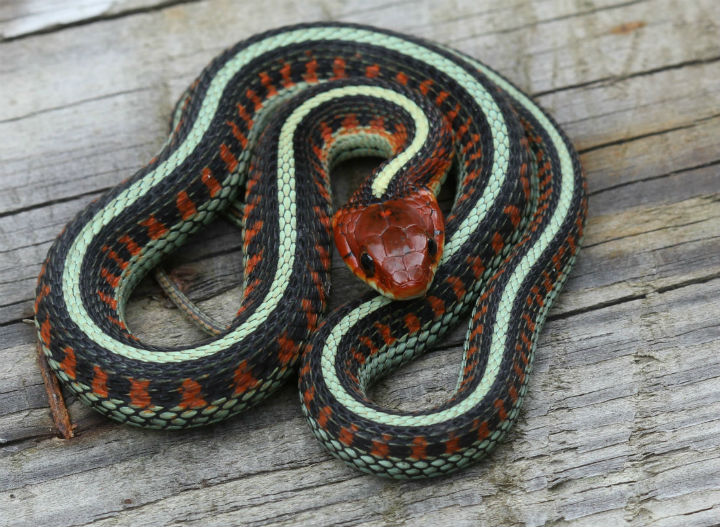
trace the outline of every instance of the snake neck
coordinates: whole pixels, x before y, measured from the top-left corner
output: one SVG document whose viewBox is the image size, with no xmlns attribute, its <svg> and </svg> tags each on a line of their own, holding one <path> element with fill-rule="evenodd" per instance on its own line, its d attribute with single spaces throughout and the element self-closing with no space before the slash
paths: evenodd
<svg viewBox="0 0 720 527">
<path fill-rule="evenodd" d="M 444 242 L 444 220 L 435 196 L 451 165 L 454 152 L 451 128 L 436 106 L 419 94 L 387 82 L 370 82 L 365 85 L 346 87 L 339 83 L 333 87 L 321 88 L 305 102 L 316 109 L 305 118 L 315 122 L 307 127 L 312 140 L 309 166 L 319 170 L 324 177 L 340 162 L 355 157 L 378 156 L 386 158 L 356 190 L 345 205 L 334 214 L 332 225 L 336 246 L 342 258 L 356 276 L 378 292 L 393 299 L 409 299 L 422 296 L 430 286 L 442 254 Z M 322 106 L 313 104 L 314 100 L 322 101 Z"/>
</svg>

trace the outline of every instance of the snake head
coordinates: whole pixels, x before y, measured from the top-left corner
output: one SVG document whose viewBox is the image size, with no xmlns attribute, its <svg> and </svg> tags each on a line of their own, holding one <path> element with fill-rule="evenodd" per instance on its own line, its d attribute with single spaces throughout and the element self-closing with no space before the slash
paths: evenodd
<svg viewBox="0 0 720 527">
<path fill-rule="evenodd" d="M 338 210 L 333 217 L 333 227 L 335 243 L 342 258 L 356 276 L 384 295 L 397 300 L 416 298 L 425 294 L 431 284 L 443 251 L 444 243 L 444 219 L 434 194 L 427 189 L 423 188 L 414 191 L 408 195 L 361 207 L 351 204 Z"/>
</svg>

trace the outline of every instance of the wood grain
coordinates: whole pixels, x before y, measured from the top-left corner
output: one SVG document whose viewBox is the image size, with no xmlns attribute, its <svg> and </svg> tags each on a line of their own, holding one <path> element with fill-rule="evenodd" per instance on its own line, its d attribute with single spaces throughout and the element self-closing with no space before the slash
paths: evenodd
<svg viewBox="0 0 720 527">
<path fill-rule="evenodd" d="M 670 0 L 480 1 L 329 0 L 303 3 L 275 0 L 242 7 L 229 0 L 79 0 L 75 2 L 11 0 L 0 5 L 0 328 L 0 512 L 0 525 L 353 525 L 708 526 L 720 524 L 720 158 L 720 4 L 711 0 L 679 3 Z M 210 428 L 173 434 L 146 432 L 110 423 L 70 397 L 69 408 L 78 436 L 67 441 L 56 438 L 34 352 L 35 330 L 22 320 L 31 317 L 35 278 L 53 237 L 83 206 L 145 163 L 163 142 L 172 105 L 183 89 L 215 54 L 241 38 L 270 27 L 310 20 L 339 20 L 373 24 L 448 43 L 487 62 L 534 96 L 557 119 L 580 150 L 590 189 L 590 215 L 582 252 L 540 340 L 528 398 L 516 429 L 488 460 L 452 477 L 430 482 L 396 483 L 358 474 L 328 456 L 312 436 L 301 415 L 293 383 L 264 404 L 239 417 Z M 217 318 L 228 320 L 240 298 L 240 233 L 220 220 L 166 264 L 185 279 L 189 296 Z M 436 350 L 374 387 L 374 399 L 397 408 L 426 408 L 447 399 L 456 381 L 465 329 L 460 327 Z M 169 344 L 200 340 L 202 335 L 171 308 L 150 279 L 135 291 L 128 313 L 130 327 L 147 341 Z M 333 305 L 363 290 L 335 256 L 333 262 Z M 338 201 L 372 165 L 371 161 L 342 166 L 335 177 Z"/>
</svg>

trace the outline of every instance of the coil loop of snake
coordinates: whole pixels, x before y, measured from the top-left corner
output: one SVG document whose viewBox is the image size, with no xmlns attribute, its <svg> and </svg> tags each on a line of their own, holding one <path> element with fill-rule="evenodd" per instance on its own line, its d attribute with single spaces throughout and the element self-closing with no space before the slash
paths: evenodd
<svg viewBox="0 0 720 527">
<path fill-rule="evenodd" d="M 585 183 L 574 149 L 551 118 L 507 80 L 478 61 L 446 47 L 381 29 L 336 23 L 291 26 L 260 34 L 232 47 L 211 62 L 181 98 L 173 116 L 173 131 L 157 156 L 146 167 L 90 205 L 69 224 L 51 248 L 38 281 L 35 317 L 41 347 L 60 380 L 90 406 L 117 421 L 144 427 L 167 429 L 191 427 L 224 420 L 267 397 L 299 368 L 300 400 L 314 434 L 332 454 L 360 470 L 397 478 L 419 478 L 447 474 L 482 458 L 504 435 L 516 419 L 526 391 L 537 339 L 549 308 L 573 265 L 586 213 Z M 123 311 L 133 287 L 166 256 L 228 205 L 242 212 L 244 257 L 243 300 L 231 325 L 201 344 L 169 348 L 142 344 L 126 327 Z M 450 400 L 433 409 L 411 412 L 380 407 L 367 397 L 367 388 L 389 371 L 424 352 L 464 316 L 471 315 L 458 385 Z M 328 172 L 343 159 L 370 155 L 387 158 L 333 217 Z M 353 272 L 380 292 L 348 303 L 325 317 L 332 240 Z M 444 219 L 434 196 L 452 164 L 456 167 L 457 193 L 450 213 Z"/>
</svg>

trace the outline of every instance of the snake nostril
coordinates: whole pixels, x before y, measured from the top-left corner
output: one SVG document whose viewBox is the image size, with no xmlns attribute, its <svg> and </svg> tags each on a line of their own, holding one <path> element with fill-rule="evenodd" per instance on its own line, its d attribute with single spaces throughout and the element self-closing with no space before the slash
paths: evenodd
<svg viewBox="0 0 720 527">
<path fill-rule="evenodd" d="M 360 262 L 366 274 L 366 276 L 371 277 L 374 275 L 375 269 L 375 264 L 373 259 L 367 252 L 363 252 L 360 258 Z"/>
</svg>

